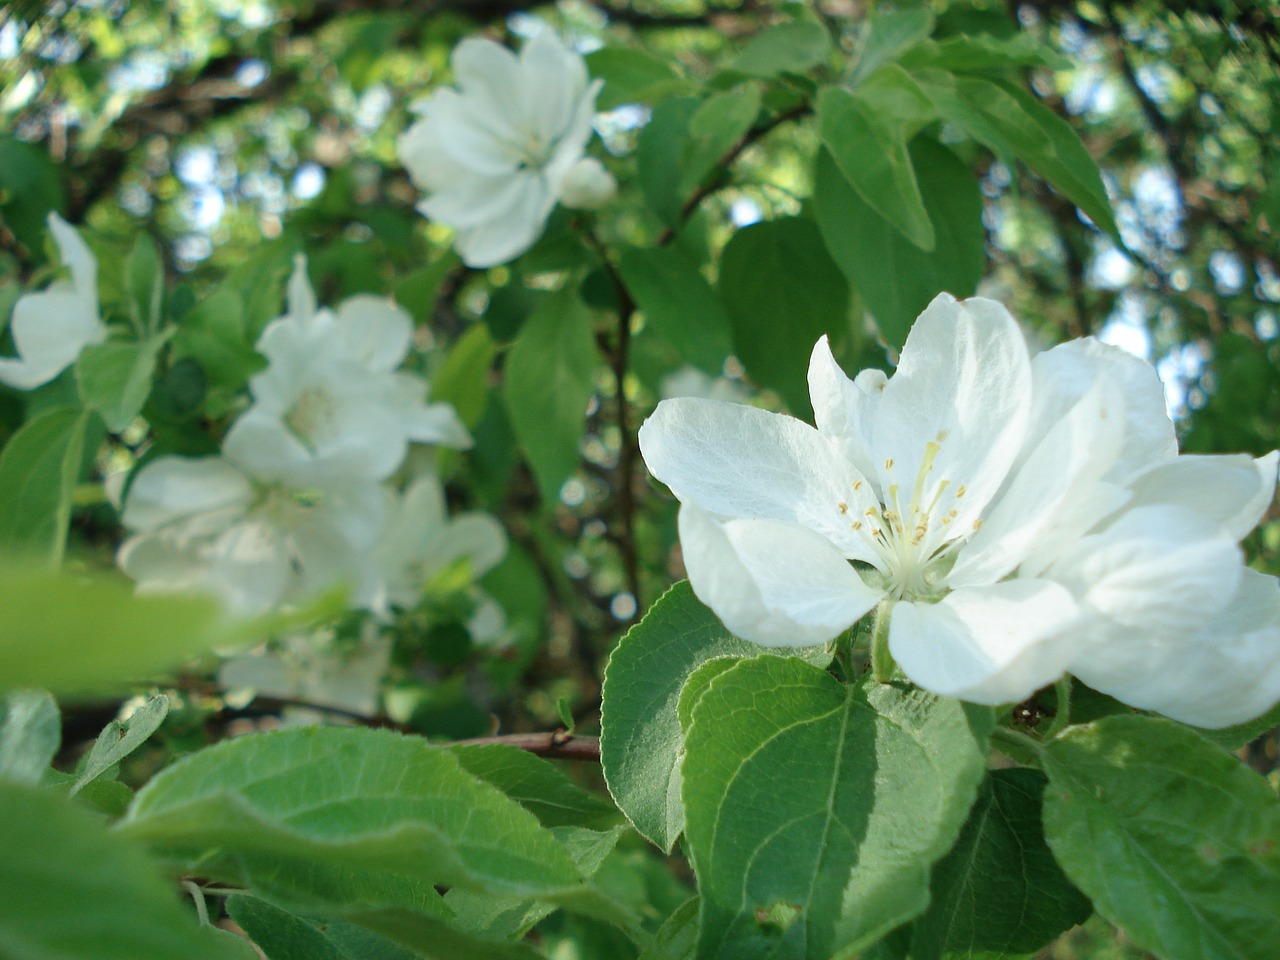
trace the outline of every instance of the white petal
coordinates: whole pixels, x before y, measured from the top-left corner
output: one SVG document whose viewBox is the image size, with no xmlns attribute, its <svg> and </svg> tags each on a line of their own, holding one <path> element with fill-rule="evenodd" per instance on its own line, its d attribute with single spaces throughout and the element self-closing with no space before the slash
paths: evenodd
<svg viewBox="0 0 1280 960">
<path fill-rule="evenodd" d="M 243 473 L 221 458 L 188 459 L 176 457 L 162 457 L 147 463 L 139 472 L 130 487 L 122 519 L 126 527 L 134 531 L 150 531 L 192 515 L 236 508 L 246 508 L 253 496 L 252 486 Z"/>
<path fill-rule="evenodd" d="M 15 303 L 12 313 L 11 328 L 18 359 L 0 358 L 0 381 L 19 389 L 31 389 L 50 381 L 75 361 L 85 346 L 102 341 L 107 332 L 97 313 L 96 305 L 66 284 L 58 283 L 44 291 L 24 295 Z"/>
<path fill-rule="evenodd" d="M 97 264 L 94 255 L 77 231 L 55 213 L 48 214 L 47 223 L 58 247 L 61 263 L 70 270 L 76 292 L 88 303 L 88 310 L 96 316 L 98 312 L 97 279 Z"/>
<path fill-rule="evenodd" d="M 519 211 L 539 206 L 550 200 L 550 192 L 539 175 L 523 170 L 494 176 L 481 176 L 469 174 L 423 200 L 418 207 L 428 218 L 459 230 L 481 227 L 497 223 L 516 215 Z"/>
<path fill-rule="evenodd" d="M 430 124 L 437 143 L 447 154 L 472 173 L 488 177 L 512 175 L 525 160 L 523 149 L 501 118 L 453 89 L 436 90 L 429 101 L 422 122 Z"/>
<path fill-rule="evenodd" d="M 520 55 L 520 86 L 517 93 L 524 100 L 524 115 L 530 119 L 530 132 L 540 137 L 543 142 L 550 143 L 565 134 L 573 118 L 582 92 L 587 84 L 585 65 L 581 57 L 568 49 L 552 31 L 543 31 L 525 44 Z"/>
<path fill-rule="evenodd" d="M 1274 452 L 1256 460 L 1244 455 L 1212 456 L 1183 455 L 1159 463 L 1140 474 L 1127 485 L 1133 492 L 1132 507 L 1165 504 L 1182 506 L 1225 527 L 1236 540 L 1241 540 L 1256 526 L 1275 497 L 1278 453 Z"/>
<path fill-rule="evenodd" d="M 1089 685 L 1135 707 L 1158 711 L 1183 722 L 1207 728 L 1222 728 L 1256 718 L 1280 700 L 1280 587 L 1275 578 L 1244 568 L 1237 592 L 1220 613 L 1198 631 L 1140 634 L 1115 628 L 1106 632 L 1102 644 L 1103 657 L 1085 652 L 1071 670 Z"/>
<path fill-rule="evenodd" d="M 1012 580 L 989 586 L 955 591 L 936 604 L 900 602 L 892 607 L 890 626 L 890 652 L 910 679 L 934 693 L 986 704 L 1017 702 L 1064 674 L 1070 654 L 1069 640 L 1062 633 L 1078 618 L 1078 608 L 1065 588 L 1044 580 Z"/>
<path fill-rule="evenodd" d="M 452 405 L 445 402 L 426 404 L 427 384 L 420 377 L 406 373 L 397 373 L 394 378 L 392 397 L 387 409 L 408 439 L 416 442 L 439 445 L 457 449 L 469 449 L 473 441 Z"/>
<path fill-rule="evenodd" d="M 1121 452 L 1106 478 L 1122 483 L 1134 473 L 1177 454 L 1177 446 L 1173 425 L 1167 413 L 1163 388 L 1153 367 L 1125 351 L 1089 337 L 1062 344 L 1036 356 L 1033 362 L 1035 393 L 1031 432 L 1035 436 L 1043 432 L 1092 387 L 1097 380 L 1104 379 L 1117 387 L 1123 396 L 1125 429 Z"/>
<path fill-rule="evenodd" d="M 287 318 L 291 319 L 297 324 L 305 326 L 317 311 L 317 305 L 315 295 L 309 280 L 305 256 L 299 254 L 294 257 L 294 268 L 289 279 L 287 293 Z"/>
<path fill-rule="evenodd" d="M 370 370 L 388 372 L 396 368 L 408 353 L 413 334 L 413 321 L 406 311 L 388 299 L 367 295 L 358 295 L 345 300 L 338 308 L 336 315 L 338 334 L 349 358 Z"/>
<path fill-rule="evenodd" d="M 877 508 L 868 484 L 827 438 L 800 420 L 740 405 L 693 398 L 663 400 L 639 430 L 639 446 L 649 470 L 682 501 L 719 516 L 779 520 L 804 526 L 828 538 L 847 558 L 880 563 L 869 541 L 851 528 L 867 510 Z"/>
<path fill-rule="evenodd" d="M 470 169 L 451 154 L 441 141 L 439 130 L 430 120 L 424 119 L 413 123 L 397 140 L 397 155 L 401 163 L 406 167 L 415 186 L 427 193 L 449 188 L 462 179 L 473 175 Z"/>
<path fill-rule="evenodd" d="M 862 371 L 851 381 L 836 362 L 831 352 L 827 336 L 825 335 L 814 345 L 808 369 L 808 384 L 817 428 L 824 435 L 837 442 L 845 456 L 873 486 L 879 496 L 878 468 L 871 450 L 869 433 L 879 401 L 888 379 L 882 370 L 871 368 Z"/>
<path fill-rule="evenodd" d="M 941 293 L 916 320 L 904 346 L 900 364 L 884 388 L 870 434 L 887 505 L 907 519 L 918 488 L 922 507 L 935 504 L 924 543 L 926 550 L 970 531 L 982 510 L 1004 482 L 1024 439 L 1031 397 L 1030 363 L 1025 340 L 1015 321 L 1001 304 L 978 297 L 959 302 Z M 938 520 L 954 510 L 951 524 L 945 528 Z M 925 469 L 935 446 L 931 471 Z"/>
<path fill-rule="evenodd" d="M 984 516 L 984 525 L 963 548 L 946 582 L 955 587 L 996 583 L 1014 570 L 1036 547 L 1043 548 L 1046 537 L 1059 541 L 1088 532 L 1075 525 L 1078 521 L 1071 506 L 1090 496 L 1092 490 L 1117 456 L 1122 436 L 1122 407 L 1112 387 L 1100 381 L 1040 438 Z"/>
<path fill-rule="evenodd" d="M 475 226 L 456 228 L 455 247 L 465 264 L 474 268 L 483 268 L 508 262 L 523 253 L 536 242 L 541 235 L 547 218 L 555 205 L 555 198 L 543 176 L 523 172 L 516 177 L 517 187 L 510 196 L 510 205 L 489 221 Z"/>
<path fill-rule="evenodd" d="M 797 525 L 765 520 L 737 520 L 722 524 L 696 507 L 685 504 L 679 514 L 680 541 L 690 582 L 698 598 L 716 613 L 732 633 L 762 645 L 784 647 L 816 645 L 831 639 L 856 622 L 880 599 L 882 593 L 864 584 L 851 565 L 822 537 Z"/>
<path fill-rule="evenodd" d="M 258 615 L 274 609 L 282 600 L 293 573 L 287 548 L 282 532 L 270 522 L 254 517 L 234 526 L 215 542 L 210 550 L 211 568 L 206 581 L 224 600 L 233 613 L 248 616 Z"/>
<path fill-rule="evenodd" d="M 466 97 L 475 103 L 477 109 L 485 111 L 504 126 L 510 136 L 515 136 L 521 128 L 523 119 L 521 111 L 522 87 L 520 68 L 516 56 L 504 46 L 485 39 L 469 38 L 457 44 L 451 56 L 451 64 L 455 79 Z"/>
<path fill-rule="evenodd" d="M 1045 574 L 1066 586 L 1089 611 L 1136 632 L 1155 634 L 1188 632 L 1203 624 L 1226 604 L 1238 586 L 1243 558 L 1233 539 L 1219 526 L 1181 507 L 1159 505 L 1125 511 L 1102 532 L 1081 538 Z M 1106 659 L 1110 652 L 1101 649 L 1095 656 Z"/>
<path fill-rule="evenodd" d="M 558 185 L 557 192 L 563 205 L 570 208 L 594 210 L 604 207 L 617 196 L 617 182 L 600 161 L 593 157 L 582 157 L 576 161 Z"/>
</svg>

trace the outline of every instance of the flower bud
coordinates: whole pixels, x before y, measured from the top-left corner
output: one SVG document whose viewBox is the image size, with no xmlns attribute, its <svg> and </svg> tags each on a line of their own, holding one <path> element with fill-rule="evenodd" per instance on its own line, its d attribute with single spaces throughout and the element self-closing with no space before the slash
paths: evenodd
<svg viewBox="0 0 1280 960">
<path fill-rule="evenodd" d="M 617 194 L 617 183 L 613 177 L 597 159 L 590 157 L 583 157 L 567 172 L 560 186 L 560 199 L 564 206 L 577 209 L 599 209 L 611 201 Z"/>
</svg>

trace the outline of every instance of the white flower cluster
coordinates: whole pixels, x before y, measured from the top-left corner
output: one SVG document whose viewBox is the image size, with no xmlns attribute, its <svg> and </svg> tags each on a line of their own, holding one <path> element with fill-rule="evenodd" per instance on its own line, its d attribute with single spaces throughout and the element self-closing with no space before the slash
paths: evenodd
<svg viewBox="0 0 1280 960">
<path fill-rule="evenodd" d="M 30 390 L 50 381 L 75 361 L 84 347 L 105 340 L 107 330 L 100 317 L 97 288 L 97 262 L 89 248 L 76 231 L 55 213 L 49 213 L 48 225 L 59 251 L 62 264 L 70 271 L 70 278 L 57 280 L 42 292 L 26 294 L 17 300 L 12 311 L 11 330 L 18 356 L 14 358 L 0 358 L 0 382 L 22 390 Z"/>
<path fill-rule="evenodd" d="M 333 310 L 318 309 L 300 257 L 289 285 L 287 314 L 268 325 L 256 345 L 269 364 L 249 382 L 254 403 L 232 424 L 218 457 L 191 459 L 169 456 L 149 461 L 135 476 L 124 507 L 123 522 L 131 534 L 119 550 L 118 563 L 146 592 L 212 592 L 237 614 L 259 614 L 345 582 L 352 590 L 352 604 L 385 614 L 391 605 L 413 605 L 429 573 L 461 555 L 471 556 L 477 576 L 496 563 L 506 549 L 502 531 L 491 518 L 449 522 L 435 477 L 418 479 L 402 497 L 386 481 L 400 466 L 411 442 L 466 448 L 471 440 L 450 405 L 426 403 L 427 383 L 418 376 L 397 370 L 411 348 L 412 319 L 393 302 L 368 296 L 352 297 Z"/>
<path fill-rule="evenodd" d="M 557 203 L 580 208 L 600 208 L 615 196 L 616 182 L 597 160 L 585 156 L 601 81 L 589 82 L 583 57 L 570 50 L 551 32 L 542 32 L 527 43 L 518 58 L 503 46 L 483 39 L 465 39 L 455 48 L 450 61 L 459 90 L 439 89 L 412 107 L 421 117 L 399 138 L 398 153 L 415 184 L 428 195 L 418 206 L 426 217 L 455 229 L 455 249 L 470 267 L 488 267 L 512 260 L 534 244 Z"/>
<path fill-rule="evenodd" d="M 1032 357 L 1017 323 L 999 303 L 977 298 L 959 302 L 944 293 L 916 320 L 893 377 L 867 369 L 851 381 L 836 365 L 825 338 L 815 346 L 808 375 L 816 425 L 736 404 L 694 399 L 664 400 L 639 433 L 648 468 L 682 501 L 678 531 L 694 592 L 738 635 L 772 647 L 829 641 L 879 605 L 888 618 L 888 648 L 907 677 L 933 692 L 989 704 L 1019 701 L 1067 672 L 1126 703 L 1204 727 L 1225 727 L 1260 715 L 1280 698 L 1280 584 L 1245 566 L 1238 542 L 1256 526 L 1276 494 L 1277 456 L 1180 456 L 1159 380 L 1150 365 L 1092 339 L 1073 340 Z"/>
</svg>

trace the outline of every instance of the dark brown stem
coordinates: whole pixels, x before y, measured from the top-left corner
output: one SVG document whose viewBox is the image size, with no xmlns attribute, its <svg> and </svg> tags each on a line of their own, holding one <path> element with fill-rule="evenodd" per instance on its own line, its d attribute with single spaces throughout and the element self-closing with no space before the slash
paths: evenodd
<svg viewBox="0 0 1280 960">
<path fill-rule="evenodd" d="M 553 732 L 546 732 L 502 735 L 456 741 L 452 745 L 460 746 L 502 744 L 513 746 L 530 753 L 547 758 L 596 762 L 600 762 L 600 746 L 598 737 L 576 735 L 560 730 Z"/>
<path fill-rule="evenodd" d="M 609 251 L 592 229 L 588 227 L 584 232 L 587 241 L 596 253 L 613 283 L 617 300 L 618 324 L 617 337 L 609 358 L 615 382 L 617 423 L 620 432 L 618 470 L 618 516 L 620 528 L 616 538 L 619 545 L 629 591 L 634 599 L 635 611 L 630 619 L 634 619 L 642 608 L 639 567 L 635 537 L 635 512 L 634 481 L 637 444 L 629 422 L 629 411 L 626 395 L 626 376 L 628 367 L 631 326 L 636 306 Z"/>
</svg>

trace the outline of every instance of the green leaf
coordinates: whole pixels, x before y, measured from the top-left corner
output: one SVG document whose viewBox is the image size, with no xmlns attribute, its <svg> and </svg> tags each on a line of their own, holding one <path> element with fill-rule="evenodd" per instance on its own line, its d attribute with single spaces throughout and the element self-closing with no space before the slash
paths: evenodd
<svg viewBox="0 0 1280 960">
<path fill-rule="evenodd" d="M 497 351 L 497 347 L 484 324 L 476 323 L 452 347 L 443 365 L 431 380 L 431 400 L 451 403 L 468 429 L 476 427 L 483 415 L 490 393 L 488 375 Z"/>
<path fill-rule="evenodd" d="M 851 86 L 869 76 L 884 64 L 892 62 L 929 36 L 936 22 L 932 12 L 926 6 L 882 12 L 874 17 L 862 42 L 855 67 L 850 79 Z"/>
<path fill-rule="evenodd" d="M 31 419 L 9 441 L 0 455 L 0 550 L 52 567 L 61 561 L 71 512 L 71 497 L 81 469 L 89 412 L 77 406 L 57 406 L 44 411 Z"/>
<path fill-rule="evenodd" d="M 161 772 L 144 787 L 118 830 L 148 843 L 158 856 L 178 867 L 236 884 L 247 884 L 271 898 L 298 904 L 327 904 L 347 910 L 386 906 L 438 914 L 443 910 L 434 886 L 461 886 L 489 893 L 550 898 L 579 886 L 580 874 L 566 850 L 519 804 L 464 771 L 451 753 L 421 740 L 380 730 L 322 728 L 293 730 L 226 741 L 192 755 Z"/>
<path fill-rule="evenodd" d="M 704 662 L 691 672 L 681 689 L 677 705 L 677 716 L 683 736 L 687 736 L 689 728 L 692 723 L 694 709 L 715 678 L 738 664 L 741 659 L 736 657 L 718 657 Z"/>
<path fill-rule="evenodd" d="M 539 960 L 545 960 L 544 955 L 524 944 L 486 941 L 456 927 L 440 918 L 400 908 L 382 908 L 351 912 L 351 920 L 366 927 L 430 960 Z M 382 960 L 380 955 L 369 960 Z"/>
<path fill-rule="evenodd" d="M 614 800 L 641 834 L 668 853 L 683 829 L 679 763 L 682 738 L 677 709 L 683 685 L 698 666 L 715 657 L 745 657 L 766 653 L 800 656 L 824 666 L 833 656 L 823 647 L 767 650 L 730 634 L 713 613 L 696 599 L 687 581 L 679 582 L 663 595 L 613 649 L 605 672 L 601 720 L 601 757 L 604 774 Z"/>
<path fill-rule="evenodd" d="M 1088 918 L 1092 911 L 1091 902 L 1068 881 L 1045 842 L 1040 815 L 1046 779 L 1040 772 L 1025 767 L 991 771 L 953 849 L 934 866 L 931 885 L 932 898 L 927 912 L 914 922 L 911 960 L 987 960 L 1032 956 L 1061 933 Z"/>
<path fill-rule="evenodd" d="M 986 33 L 975 35 L 956 35 L 936 42 L 925 40 L 906 52 L 899 60 L 901 66 L 909 70 L 920 68 L 958 72 L 1007 71 L 1015 68 L 1042 67 L 1058 70 L 1072 69 L 1075 62 L 1045 45 L 1030 33 L 1018 33 L 1006 38 L 999 38 Z"/>
<path fill-rule="evenodd" d="M 358 926 L 329 918 L 321 920 L 304 918 L 256 897 L 237 894 L 226 899 L 227 913 L 248 935 L 270 960 L 418 960 L 422 955 L 399 946 L 390 940 Z"/>
<path fill-rule="evenodd" d="M 724 361 L 732 349 L 727 315 L 713 288 L 692 260 L 678 247 L 671 246 L 664 248 L 629 248 L 620 256 L 619 269 L 629 292 L 653 329 L 679 351 L 681 358 L 712 375 L 722 375 Z"/>
<path fill-rule="evenodd" d="M 674 73 L 667 63 L 639 50 L 608 45 L 589 54 L 585 58 L 591 77 L 604 80 L 604 86 L 597 99 L 597 109 L 604 111 L 629 103 L 653 103 L 677 93 L 690 89 L 690 84 Z"/>
<path fill-rule="evenodd" d="M 1099 913 L 1121 927 L 1135 944 L 1168 960 L 1275 960 L 1280 954 L 1280 801 L 1265 779 L 1185 727 L 1163 719 L 1114 716 L 1069 731 L 1046 745 L 1043 762 L 1050 781 L 1043 813 L 1048 844 L 1071 880 L 1091 897 Z"/>
<path fill-rule="evenodd" d="M 0 781 L 0 884 L 0 954 L 8 960 L 187 960 L 253 960 L 255 954 L 246 942 L 212 928 L 198 926 L 194 912 L 181 906 L 174 887 L 163 880 L 157 868 L 135 846 L 108 832 L 95 816 L 43 789 Z"/>
<path fill-rule="evenodd" d="M 172 352 L 175 360 L 191 358 L 200 365 L 210 386 L 230 393 L 241 390 L 251 375 L 263 367 L 266 362 L 256 351 L 246 332 L 242 301 L 234 292 L 222 288 L 196 304 L 181 320 L 179 328 L 173 338 Z"/>
<path fill-rule="evenodd" d="M 923 911 L 928 904 L 930 867 L 953 845 L 982 780 L 993 711 L 929 695 L 915 688 L 870 682 L 844 686 L 823 670 L 795 659 L 761 657 L 744 661 L 717 677 L 695 707 L 682 766 L 687 839 L 702 898 L 699 958 L 759 956 L 824 960 L 835 952 L 849 956 Z"/>
<path fill-rule="evenodd" d="M 840 170 L 865 203 L 903 234 L 912 244 L 924 251 L 934 251 L 936 243 L 935 231 L 924 202 L 907 144 L 920 128 L 936 114 L 931 102 L 911 76 L 895 65 L 885 65 L 853 92 L 837 87 L 824 88 L 817 99 L 820 136 Z"/>
<path fill-rule="evenodd" d="M 689 122 L 703 101 L 693 97 L 674 97 L 663 101 L 655 106 L 649 121 L 640 132 L 637 143 L 637 176 L 645 201 L 644 206 L 669 227 L 679 227 L 686 194 L 684 189 L 683 160 L 689 148 Z"/>
<path fill-rule="evenodd" d="M 168 713 L 169 701 L 165 695 L 159 694 L 149 698 L 124 721 L 112 720 L 95 741 L 71 790 L 72 796 L 134 751 L 160 727 Z"/>
<path fill-rule="evenodd" d="M 751 128 L 760 111 L 761 97 L 759 90 L 753 85 L 743 85 L 734 89 L 715 94 L 707 99 L 693 112 L 688 121 L 689 142 L 685 147 L 681 168 L 680 191 L 682 198 L 690 194 L 712 174 L 723 170 L 721 163 L 725 156 Z"/>
<path fill-rule="evenodd" d="M 164 283 L 164 270 L 155 242 L 151 237 L 144 233 L 139 233 L 127 263 L 128 303 L 137 330 L 152 334 L 160 328 Z"/>
<path fill-rule="evenodd" d="M 585 427 L 585 412 L 594 388 L 593 376 L 600 359 L 594 343 L 592 317 L 570 286 L 545 299 L 524 326 L 506 358 L 504 393 L 512 427 L 533 471 L 544 504 L 550 507 L 558 502 L 560 488 L 580 464 L 579 446 Z"/>
<path fill-rule="evenodd" d="M 612 826 L 619 820 L 616 809 L 604 798 L 588 792 L 571 780 L 553 764 L 517 747 L 504 744 L 454 745 L 448 748 L 457 758 L 461 766 L 473 776 L 492 785 L 536 815 L 545 827 L 572 826 L 600 829 Z"/>
<path fill-rule="evenodd" d="M 958 76 L 935 70 L 918 70 L 915 75 L 925 93 L 934 102 L 940 114 L 1007 161 L 1015 156 L 1066 196 L 1100 228 L 1123 247 L 1097 164 L 1093 161 L 1073 128 L 1029 93 L 1009 83 L 973 76 Z"/>
<path fill-rule="evenodd" d="M 80 396 L 85 405 L 101 415 L 109 430 L 116 434 L 122 432 L 141 411 L 150 393 L 158 352 L 169 338 L 169 333 L 141 342 L 110 341 L 88 346 L 81 352 L 75 367 Z"/>
<path fill-rule="evenodd" d="M 688 900 L 674 911 L 664 922 L 655 935 L 653 940 L 637 960 L 693 960 L 696 951 L 698 931 L 699 902 L 696 897 Z"/>
<path fill-rule="evenodd" d="M 0 135 L 0 216 L 23 244 L 32 250 L 38 250 L 47 231 L 46 218 L 49 212 L 63 209 L 65 205 L 65 192 L 55 164 L 45 150 L 38 146 L 7 135 Z"/>
<path fill-rule="evenodd" d="M 826 29 L 816 20 L 804 19 L 771 27 L 753 37 L 730 63 L 730 68 L 749 75 L 768 78 L 784 73 L 804 73 L 827 62 L 830 55 L 831 41 Z"/>
<path fill-rule="evenodd" d="M 1201 736 L 1227 750 L 1232 752 L 1256 740 L 1264 734 L 1280 726 L 1280 702 L 1258 718 L 1230 727 L 1219 729 L 1197 729 Z"/>
<path fill-rule="evenodd" d="M 394 290 L 395 301 L 408 310 L 418 324 L 428 324 L 432 322 L 440 287 L 450 272 L 459 266 L 460 260 L 453 251 L 449 250 L 438 257 L 427 266 L 409 273 L 396 283 Z"/>
<path fill-rule="evenodd" d="M 53 698 L 44 690 L 15 690 L 1 703 L 0 718 L 0 778 L 31 784 L 39 784 L 44 778 L 61 743 L 61 715 Z"/>
<path fill-rule="evenodd" d="M 919 177 L 925 207 L 939 240 L 932 254 L 920 250 L 862 200 L 825 150 L 820 151 L 815 167 L 814 206 L 827 249 L 863 299 L 886 342 L 900 351 L 915 318 L 941 290 L 962 298 L 974 294 L 985 267 L 985 231 L 982 221 L 982 196 L 974 175 L 951 150 L 921 135 L 910 144 L 910 157 Z"/>
<path fill-rule="evenodd" d="M 827 252 L 818 228 L 810 219 L 782 218 L 754 224 L 736 232 L 722 252 L 719 289 L 732 325 L 735 351 L 756 383 L 777 390 L 797 415 L 808 410 L 807 369 L 813 345 L 823 334 L 834 334 L 848 325 L 849 291 L 846 280 Z"/>
<path fill-rule="evenodd" d="M 233 639 L 219 619 L 216 603 L 203 599 L 168 597 L 136 597 L 132 584 L 119 578 L 92 579 L 70 573 L 0 565 L 0 689 L 42 686 L 57 693 L 108 692 Z"/>
</svg>

